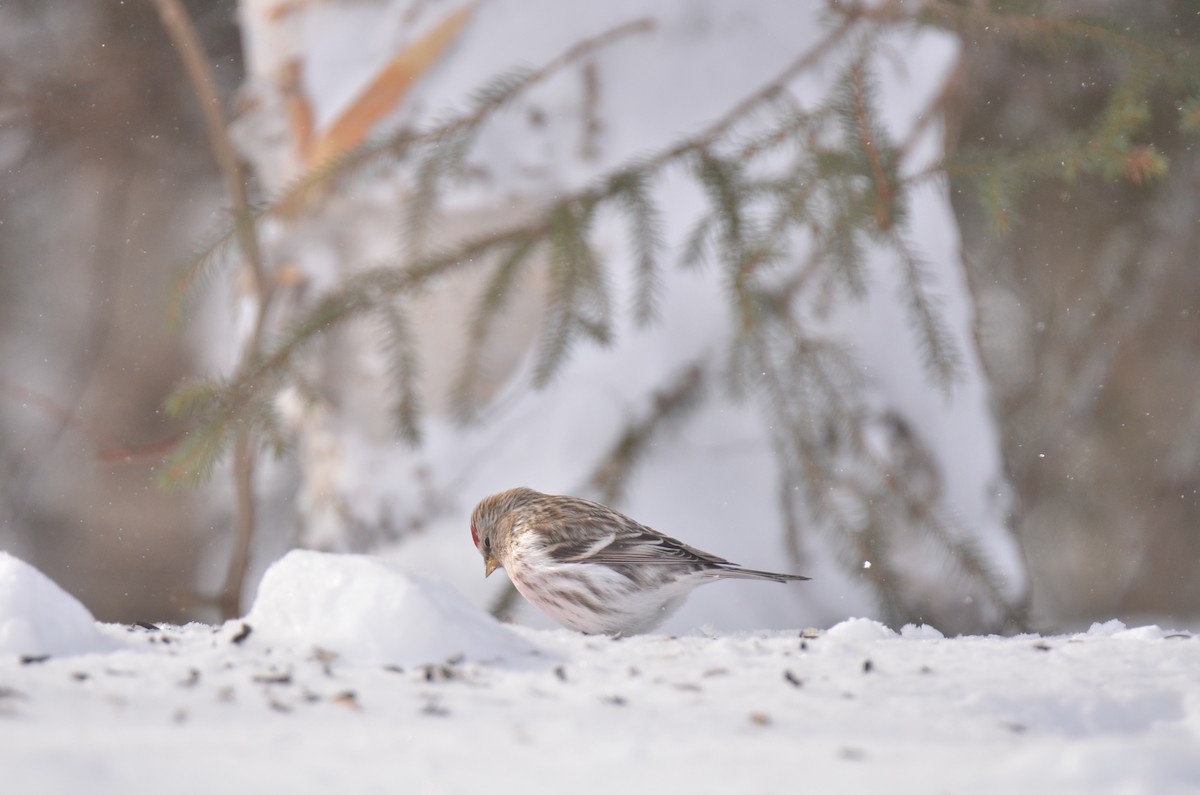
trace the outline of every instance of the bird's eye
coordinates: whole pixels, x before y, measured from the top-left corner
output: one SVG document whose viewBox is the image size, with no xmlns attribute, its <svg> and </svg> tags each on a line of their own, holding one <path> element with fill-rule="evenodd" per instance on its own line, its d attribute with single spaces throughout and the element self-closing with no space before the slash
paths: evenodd
<svg viewBox="0 0 1200 795">
<path fill-rule="evenodd" d="M 492 544 L 490 538 L 483 539 L 483 544 L 484 550 L 490 553 Z"/>
<path fill-rule="evenodd" d="M 470 529 L 472 538 L 474 545 L 478 548 L 480 545 L 480 540 L 475 527 L 473 523 Z"/>
</svg>

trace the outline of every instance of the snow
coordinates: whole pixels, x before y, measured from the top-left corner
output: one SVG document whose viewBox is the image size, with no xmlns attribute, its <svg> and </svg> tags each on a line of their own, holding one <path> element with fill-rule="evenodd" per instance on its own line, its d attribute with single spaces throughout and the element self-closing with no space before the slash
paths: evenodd
<svg viewBox="0 0 1200 795">
<path fill-rule="evenodd" d="M 244 621 L 254 628 L 251 644 L 268 648 L 285 644 L 301 649 L 317 647 L 365 662 L 410 665 L 442 660 L 459 655 L 473 661 L 526 654 L 533 650 L 492 617 L 478 610 L 450 588 L 397 569 L 368 557 L 293 550 L 271 566 L 264 575 L 255 603 Z"/>
<path fill-rule="evenodd" d="M 76 653 L 101 649 L 108 644 L 98 631 L 94 617 L 80 602 L 35 568 L 7 552 L 0 550 L 0 653 L 33 656 Z"/>
<path fill-rule="evenodd" d="M 28 565 L 6 555 L 0 559 L 6 591 L 26 596 L 0 600 L 0 626 L 72 627 L 72 638 L 104 638 L 109 650 L 83 644 L 44 660 L 23 658 L 6 646 L 0 656 L 0 757 L 6 791 L 118 793 L 288 792 L 587 793 L 633 792 L 1146 793 L 1194 793 L 1200 770 L 1200 636 L 1109 621 L 1072 635 L 946 638 L 929 626 L 889 627 L 858 617 L 826 629 L 640 636 L 617 641 L 560 631 L 501 626 L 442 587 L 362 556 L 293 553 L 271 568 L 249 615 L 221 626 L 81 626 L 78 604 Z"/>
</svg>

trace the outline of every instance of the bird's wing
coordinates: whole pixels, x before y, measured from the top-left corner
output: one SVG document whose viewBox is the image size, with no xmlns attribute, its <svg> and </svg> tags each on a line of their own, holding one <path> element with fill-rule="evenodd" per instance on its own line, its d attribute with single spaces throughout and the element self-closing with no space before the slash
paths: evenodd
<svg viewBox="0 0 1200 795">
<path fill-rule="evenodd" d="M 706 566 L 729 565 L 727 560 L 701 551 L 646 527 L 629 522 L 616 531 L 599 538 L 591 535 L 586 542 L 562 543 L 547 551 L 562 562 L 585 562 L 611 565 L 618 564 L 637 564 Z"/>
<path fill-rule="evenodd" d="M 585 499 L 570 497 L 557 497 L 553 501 L 533 506 L 521 512 L 515 533 L 537 532 L 544 553 L 561 563 L 644 564 L 709 567 L 733 565 L 726 560 L 694 548 L 654 530 L 611 508 Z"/>
<path fill-rule="evenodd" d="M 538 506 L 522 515 L 515 529 L 516 534 L 536 533 L 541 553 L 560 563 L 594 563 L 617 567 L 643 565 L 700 571 L 714 576 L 772 580 L 781 582 L 809 579 L 803 576 L 746 569 L 723 558 L 704 552 L 658 532 L 606 506 L 580 498 L 558 497 L 548 504 Z"/>
</svg>

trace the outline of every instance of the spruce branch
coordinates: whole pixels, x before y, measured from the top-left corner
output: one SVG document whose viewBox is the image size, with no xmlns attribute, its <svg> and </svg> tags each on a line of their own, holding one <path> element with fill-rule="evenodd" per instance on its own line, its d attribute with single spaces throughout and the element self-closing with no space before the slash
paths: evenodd
<svg viewBox="0 0 1200 795">
<path fill-rule="evenodd" d="M 833 267 L 828 270 L 834 278 L 827 281 L 827 292 L 837 286 L 843 288 L 852 298 L 862 298 L 867 292 L 866 270 L 867 266 L 867 249 L 863 226 L 855 215 L 859 205 L 852 190 L 839 180 L 842 189 L 831 193 L 828 203 L 833 216 L 827 220 L 826 232 L 819 236 L 821 243 L 820 250 L 828 253 L 830 263 Z"/>
<path fill-rule="evenodd" d="M 397 394 L 393 402 L 392 413 L 401 438 L 413 446 L 419 445 L 421 438 L 420 424 L 419 363 L 415 343 L 407 316 L 395 302 L 381 301 L 378 305 L 377 313 L 382 327 L 383 347 L 387 360 L 390 379 Z"/>
<path fill-rule="evenodd" d="M 517 282 L 539 248 L 540 241 L 532 236 L 515 239 L 501 257 L 474 310 L 468 331 L 466 353 L 453 390 L 452 401 L 456 416 L 463 422 L 473 419 L 477 409 L 476 388 L 486 341 L 496 321 L 503 312 L 516 288 Z"/>
<path fill-rule="evenodd" d="M 635 262 L 635 293 L 633 311 L 635 321 L 644 326 L 648 324 L 655 318 L 661 290 L 661 282 L 658 275 L 658 262 L 665 248 L 661 233 L 662 217 L 651 198 L 645 175 L 635 166 L 618 172 L 610 178 L 608 191 L 617 201 L 619 207 L 624 212 L 629 230 Z"/>
<path fill-rule="evenodd" d="M 539 68 L 519 71 L 495 80 L 475 95 L 475 109 L 424 131 L 405 129 L 364 143 L 312 167 L 286 187 L 270 202 L 256 208 L 245 202 L 235 204 L 237 224 L 220 236 L 194 258 L 181 275 L 171 303 L 173 316 L 181 314 L 187 298 L 206 282 L 231 250 L 230 243 L 269 219 L 294 217 L 328 192 L 334 180 L 351 177 L 381 163 L 391 164 L 407 159 L 417 147 L 449 141 L 466 147 L 483 123 L 506 107 L 521 94 L 570 65 L 626 37 L 651 31 L 656 24 L 651 18 L 642 18 L 615 27 L 598 35 L 582 40 Z M 410 225 L 420 227 L 427 219 L 420 214 L 432 210 L 428 204 L 410 219 Z M 256 273 L 256 282 L 265 288 L 267 284 L 261 273 Z M 443 169 L 448 158 L 439 158 L 438 167 Z M 180 0 L 154 0 L 177 5 Z"/>
<path fill-rule="evenodd" d="M 221 382 L 208 378 L 196 378 L 185 382 L 174 389 L 163 404 L 163 410 L 168 416 L 178 419 L 186 419 L 209 413 L 222 397 L 225 387 Z"/>
<path fill-rule="evenodd" d="M 1006 607 L 1003 619 L 1004 624 L 1019 631 L 1027 629 L 1028 621 L 1028 596 L 1013 603 L 1002 588 L 1004 577 L 980 547 L 979 543 L 964 534 L 943 516 L 928 510 L 917 517 L 919 527 L 923 527 L 935 541 L 947 552 L 949 561 L 970 583 L 980 586 L 994 604 Z"/>
<path fill-rule="evenodd" d="M 866 574 L 884 611 L 898 619 L 910 617 L 915 608 L 907 601 L 904 577 L 894 564 L 895 554 L 889 539 L 899 528 L 888 529 L 898 514 L 928 529 L 931 540 L 946 554 L 948 560 L 1006 611 L 1005 621 L 1019 627 L 1024 616 L 1022 603 L 1009 604 L 1000 575 L 970 541 L 951 531 L 935 505 L 904 488 L 905 479 L 863 435 L 861 410 L 846 397 L 860 393 L 850 354 L 835 343 L 806 335 L 790 312 L 779 312 L 768 327 L 757 327 L 745 343 L 750 347 L 753 371 L 759 373 L 770 421 L 780 430 L 776 437 L 776 451 L 781 464 L 780 499 L 785 502 L 785 521 L 794 555 L 801 549 L 799 535 L 803 524 L 793 500 L 802 496 L 805 511 L 829 531 L 846 569 L 854 570 L 865 560 L 873 562 Z M 858 464 L 854 479 L 836 475 L 830 464 L 831 446 L 843 446 Z M 866 512 L 856 517 L 840 494 Z"/>
<path fill-rule="evenodd" d="M 960 380 L 963 368 L 962 356 L 954 342 L 952 334 L 945 324 L 938 298 L 930 293 L 927 265 L 921 261 L 911 245 L 897 233 L 893 233 L 890 238 L 892 248 L 897 252 L 902 268 L 902 287 L 905 304 L 918 339 L 927 376 L 948 395 L 954 383 Z"/>
<path fill-rule="evenodd" d="M 1182 53 L 1180 46 L 1164 47 L 1164 42 L 1142 36 L 1113 20 L 1074 14 L 1036 13 L 1006 13 L 984 4 L 965 4 L 948 0 L 926 0 L 917 19 L 925 24 L 948 28 L 965 37 L 977 34 L 981 31 L 998 32 L 1012 36 L 1043 48 L 1061 45 L 1093 49 L 1110 48 L 1133 58 L 1150 60 L 1161 72 L 1170 69 L 1172 59 Z"/>
<path fill-rule="evenodd" d="M 728 263 L 741 262 L 744 250 L 744 225 L 745 205 L 748 199 L 744 186 L 744 175 L 738 165 L 715 156 L 703 148 L 697 154 L 695 161 L 696 177 L 708 194 L 713 213 L 721 229 L 720 241 L 722 253 Z"/>
<path fill-rule="evenodd" d="M 512 228 L 471 241 L 452 253 L 428 256 L 396 275 L 391 267 L 372 269 L 352 278 L 334 295 L 325 298 L 283 336 L 285 341 L 263 355 L 243 382 L 256 382 L 285 363 L 318 334 L 381 299 L 416 288 L 435 275 L 481 258 L 494 248 L 524 238 L 535 239 L 549 234 L 562 207 L 575 203 L 591 208 L 615 196 L 651 207 L 644 193 L 639 197 L 627 179 L 609 178 L 558 202 L 545 217 L 526 225 Z M 292 204 L 296 196 L 310 190 L 335 173 L 371 159 L 395 148 L 409 149 L 416 143 L 449 138 L 474 128 L 496 108 L 494 104 L 507 102 L 521 91 L 582 56 L 622 36 L 648 29 L 651 23 L 642 19 L 580 43 L 542 68 L 518 80 L 500 84 L 478 97 L 482 103 L 473 113 L 418 135 L 406 130 L 392 140 L 361 146 L 319 173 L 309 174 L 257 219 L 265 217 L 278 206 Z M 840 42 L 850 31 L 855 19 L 848 18 L 817 45 L 797 58 L 766 84 L 703 130 L 639 163 L 643 182 L 681 159 L 704 155 L 714 143 L 730 133 L 742 117 L 785 94 L 789 82 Z M 544 337 L 538 383 L 548 378 L 578 329 L 603 342 L 610 336 L 606 309 L 607 295 L 595 261 L 581 269 L 589 276 L 581 284 L 600 312 L 590 318 L 574 311 L 551 313 Z M 645 225 L 633 232 L 647 254 L 659 245 L 651 233 L 654 212 L 641 214 Z M 652 258 L 644 257 L 640 271 L 643 278 L 650 276 Z M 560 291 L 574 280 L 573 276 L 560 283 Z M 358 289 L 369 282 L 375 288 L 369 292 Z M 562 261 L 583 261 L 567 254 Z M 579 249 L 578 242 L 571 242 L 568 248 Z M 568 250 L 560 247 L 560 257 Z"/>
<path fill-rule="evenodd" d="M 686 267 L 698 267 L 708 265 L 712 260 L 715 247 L 714 234 L 716 223 L 710 214 L 706 214 L 701 216 L 687 236 L 679 260 L 679 264 Z"/>
<path fill-rule="evenodd" d="M 587 490 L 594 491 L 605 504 L 618 504 L 623 500 L 628 481 L 638 463 L 669 428 L 681 422 L 687 414 L 697 406 L 706 378 L 706 371 L 699 362 L 692 362 L 672 377 L 666 384 L 651 395 L 649 408 L 644 417 L 631 420 L 610 449 L 600 460 L 588 481 Z"/>
<path fill-rule="evenodd" d="M 543 387 L 558 370 L 579 332 L 584 332 L 603 344 L 609 339 L 607 295 L 594 254 L 587 240 L 588 229 L 595 204 L 589 201 L 560 202 L 549 219 L 548 242 L 550 253 L 550 292 L 534 378 L 535 387 Z"/>
<path fill-rule="evenodd" d="M 380 266 L 349 277 L 294 321 L 274 343 L 250 346 L 247 361 L 228 386 L 227 408 L 213 415 L 213 428 L 227 427 L 226 409 L 235 415 L 246 404 L 241 396 L 269 394 L 292 360 L 316 338 L 351 317 L 416 290 L 436 276 L 483 261 L 507 246 L 516 257 L 499 274 L 514 273 L 533 242 L 545 239 L 551 255 L 551 292 L 535 380 L 542 385 L 554 374 L 573 341 L 580 333 L 605 344 L 611 337 L 611 304 L 605 277 L 588 240 L 592 215 L 601 204 L 615 200 L 632 220 L 631 234 L 638 253 L 638 277 L 643 288 L 652 288 L 658 247 L 654 208 L 648 196 L 648 182 L 668 165 L 684 160 L 695 162 L 714 200 L 715 213 L 698 230 L 693 256 L 707 243 L 710 229 L 721 229 L 720 240 L 735 270 L 734 279 L 746 324 L 764 298 L 750 279 L 760 264 L 777 261 L 782 252 L 773 241 L 747 241 L 741 209 L 765 189 L 744 175 L 736 162 L 714 154 L 714 145 L 732 135 L 742 118 L 786 97 L 789 81 L 840 43 L 864 15 L 849 14 L 820 42 L 796 58 L 779 73 L 704 129 L 553 204 L 546 213 L 532 221 L 471 240 L 445 251 L 425 254 L 406 267 Z M 520 92 L 577 59 L 621 37 L 648 29 L 651 23 L 641 19 L 579 43 L 536 71 L 495 83 L 479 95 L 474 111 L 420 133 L 406 130 L 384 140 L 360 146 L 335 163 L 317 168 L 255 219 L 270 217 L 342 170 L 353 169 L 387 151 L 394 157 L 415 147 L 448 144 L 456 153 L 427 165 L 423 189 L 433 205 L 436 181 L 462 157 L 464 144 L 484 120 Z M 790 112 L 780 123 L 780 129 L 813 138 L 815 121 L 830 114 L 827 107 L 807 116 Z M 475 349 L 503 301 L 483 304 L 471 339 Z M 647 300 L 636 312 L 646 318 L 652 306 Z M 428 206 L 412 216 L 420 221 Z M 653 288 L 639 291 L 652 297 Z M 750 142 L 751 149 L 766 144 Z"/>
<path fill-rule="evenodd" d="M 884 164 L 884 148 L 888 146 L 882 126 L 876 122 L 871 109 L 875 104 L 869 96 L 870 90 L 864 59 L 855 59 L 850 69 L 849 82 L 851 89 L 851 107 L 850 112 L 857 134 L 857 141 L 867 161 L 874 194 L 873 211 L 875 226 L 881 233 L 891 229 L 895 221 L 893 207 L 895 192 L 888 169 Z"/>
<path fill-rule="evenodd" d="M 209 480 L 214 470 L 228 450 L 231 438 L 229 431 L 231 422 L 223 417 L 218 421 L 207 423 L 188 432 L 182 440 L 174 446 L 158 479 L 159 484 L 166 489 L 193 487 Z"/>
<path fill-rule="evenodd" d="M 1015 37 L 1043 50 L 1056 44 L 1104 53 L 1115 53 L 1125 67 L 1097 120 L 1084 130 L 1062 134 L 1039 144 L 1009 151 L 958 153 L 903 179 L 906 188 L 942 175 L 973 181 L 995 232 L 1007 232 L 1016 218 L 1014 208 L 1028 185 L 1040 178 L 1055 178 L 1070 182 L 1084 175 L 1098 175 L 1105 179 L 1122 179 L 1137 185 L 1165 175 L 1169 164 L 1156 146 L 1137 140 L 1148 131 L 1151 119 L 1147 102 L 1155 88 L 1162 85 L 1183 96 L 1200 89 L 1200 55 L 1193 48 L 1173 39 L 1149 36 L 1113 20 L 1054 13 L 1022 14 L 937 0 L 931 0 L 921 18 L 927 23 L 947 27 L 966 39 L 985 30 Z"/>
</svg>

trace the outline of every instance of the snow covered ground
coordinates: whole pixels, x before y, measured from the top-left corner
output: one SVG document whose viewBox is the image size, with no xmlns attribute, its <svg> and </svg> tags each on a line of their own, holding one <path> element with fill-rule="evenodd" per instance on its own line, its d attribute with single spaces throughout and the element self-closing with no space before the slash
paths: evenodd
<svg viewBox="0 0 1200 795">
<path fill-rule="evenodd" d="M 137 627 L 95 624 L 80 604 L 30 566 L 0 552 L 0 761 L 5 793 L 413 792 L 418 793 L 616 792 L 1165 793 L 1200 791 L 1200 636 L 1150 627 L 1128 629 L 1114 620 L 1077 635 L 945 638 L 930 626 L 893 630 L 866 619 L 849 619 L 827 629 L 611 639 L 501 625 L 447 589 L 368 558 L 294 551 L 269 570 L 249 615 L 221 626 Z"/>
</svg>

